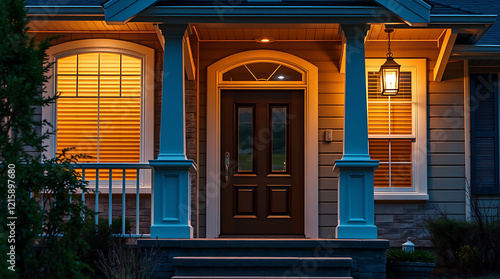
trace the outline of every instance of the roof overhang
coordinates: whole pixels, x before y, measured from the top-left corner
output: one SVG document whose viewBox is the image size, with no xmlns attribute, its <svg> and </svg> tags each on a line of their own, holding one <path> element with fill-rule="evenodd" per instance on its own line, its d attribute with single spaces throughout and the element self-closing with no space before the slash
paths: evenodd
<svg viewBox="0 0 500 279">
<path fill-rule="evenodd" d="M 104 11 L 103 7 L 99 6 L 41 6 L 27 5 L 26 7 L 28 11 L 27 13 L 31 20 L 35 20 L 39 19 L 64 20 L 104 20 Z"/>
<path fill-rule="evenodd" d="M 422 0 L 371 0 L 374 2 L 384 7 L 390 11 L 395 14 L 404 22 L 410 26 L 427 26 L 430 20 L 430 14 L 431 6 Z"/>
<path fill-rule="evenodd" d="M 475 14 L 457 15 L 441 15 L 437 14 L 435 15 L 430 15 L 430 19 L 429 24 L 425 27 L 430 28 L 448 29 L 449 28 L 453 29 L 455 33 L 464 34 L 467 36 L 467 42 L 473 44 L 477 42 L 496 21 L 497 15 L 479 15 Z M 416 28 L 400 23 L 398 24 L 386 24 L 386 27 L 391 28 Z"/>
<path fill-rule="evenodd" d="M 401 23 L 401 20 L 396 16 L 390 13 L 383 7 L 371 6 L 264 6 L 165 6 L 153 6 L 145 10 L 132 19 L 132 21 L 143 22 L 174 23 L 184 24 L 189 23 L 298 23 L 329 23 L 352 24 L 363 24 L 383 22 L 388 22 Z"/>
<path fill-rule="evenodd" d="M 387 18 L 398 17 L 398 21 L 402 21 L 411 26 L 426 26 L 429 21 L 431 6 L 426 3 L 422 0 L 371 0 L 377 6 L 324 6 L 320 7 L 302 6 L 240 6 L 233 5 L 223 6 L 218 5 L 200 6 L 154 6 L 159 0 L 110 0 L 103 4 L 105 12 L 105 20 L 109 23 L 125 23 L 138 16 L 143 21 L 152 22 L 152 19 L 147 20 L 144 18 L 149 16 L 155 18 L 167 16 L 174 17 L 194 18 L 197 16 L 203 16 L 206 22 L 216 22 L 208 19 L 215 13 L 217 17 L 223 17 L 226 21 L 230 16 L 261 18 L 276 16 L 307 17 L 337 16 L 344 17 L 348 15 L 358 19 L 361 17 L 369 16 L 370 20 L 363 20 L 354 23 L 360 23 L 387 22 Z M 372 14 L 358 13 L 364 9 L 370 9 Z M 279 22 L 287 22 L 282 20 Z M 158 22 L 163 22 L 164 19 Z"/>
<path fill-rule="evenodd" d="M 452 52 L 452 58 L 469 59 L 500 59 L 500 46 L 496 45 L 454 45 Z"/>
</svg>

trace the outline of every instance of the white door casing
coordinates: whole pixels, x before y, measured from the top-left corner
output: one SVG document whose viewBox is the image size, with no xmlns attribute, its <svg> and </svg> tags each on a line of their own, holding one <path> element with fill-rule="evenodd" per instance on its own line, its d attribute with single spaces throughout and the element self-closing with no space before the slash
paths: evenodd
<svg viewBox="0 0 500 279">
<path fill-rule="evenodd" d="M 304 226 L 304 230 L 306 238 L 318 238 L 319 229 L 318 222 L 318 108 L 318 70 L 315 65 L 299 57 L 283 52 L 272 50 L 250 50 L 228 56 L 210 65 L 207 70 L 207 141 L 206 216 L 206 238 L 217 238 L 220 233 L 220 109 L 220 89 L 304 89 L 305 120 L 304 133 L 304 167 Z M 241 65 L 256 62 L 272 62 L 284 65 L 302 73 L 303 77 L 302 81 L 223 81 L 222 74 Z"/>
</svg>

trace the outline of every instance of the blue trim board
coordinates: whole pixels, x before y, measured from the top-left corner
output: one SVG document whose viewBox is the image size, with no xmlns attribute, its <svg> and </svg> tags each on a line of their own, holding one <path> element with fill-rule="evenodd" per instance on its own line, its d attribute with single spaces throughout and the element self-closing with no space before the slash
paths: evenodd
<svg viewBox="0 0 500 279">
<path fill-rule="evenodd" d="M 430 19 L 430 14 L 431 6 L 425 2 L 421 0 L 373 0 L 373 1 L 399 16 L 402 20 L 406 22 L 412 26 L 426 26 Z"/>
</svg>

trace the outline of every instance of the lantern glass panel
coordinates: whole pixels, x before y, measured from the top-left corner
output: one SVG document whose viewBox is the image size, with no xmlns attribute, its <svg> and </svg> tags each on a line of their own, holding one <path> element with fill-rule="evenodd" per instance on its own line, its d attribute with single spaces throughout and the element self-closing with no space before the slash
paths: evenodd
<svg viewBox="0 0 500 279">
<path fill-rule="evenodd" d="M 399 69 L 395 68 L 386 68 L 382 69 L 382 95 L 395 95 L 398 93 L 399 89 Z"/>
</svg>

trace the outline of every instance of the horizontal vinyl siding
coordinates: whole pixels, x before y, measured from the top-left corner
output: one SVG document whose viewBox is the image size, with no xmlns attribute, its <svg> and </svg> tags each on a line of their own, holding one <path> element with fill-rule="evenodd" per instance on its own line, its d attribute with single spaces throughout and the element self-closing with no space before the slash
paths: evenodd
<svg viewBox="0 0 500 279">
<path fill-rule="evenodd" d="M 302 58 L 317 66 L 319 71 L 319 109 L 319 129 L 318 133 L 319 161 L 319 236 L 323 238 L 334 238 L 334 229 L 337 224 L 337 179 L 332 170 L 333 162 L 342 156 L 344 84 L 344 75 L 339 73 L 337 66 L 340 56 L 340 42 L 277 42 L 270 44 L 222 42 L 200 42 L 199 83 L 200 93 L 200 175 L 200 237 L 204 237 L 206 229 L 204 221 L 206 217 L 205 203 L 206 187 L 206 106 L 207 90 L 206 86 L 207 78 L 207 67 L 222 58 L 243 51 L 258 49 L 272 49 L 292 54 Z M 334 142 L 328 143 L 323 141 L 325 129 L 332 129 Z"/>
<path fill-rule="evenodd" d="M 385 238 L 391 240 L 391 246 L 400 246 L 407 237 L 412 237 L 412 241 L 421 246 L 428 246 L 425 218 L 436 213 L 436 208 L 447 212 L 448 216 L 461 219 L 465 219 L 465 176 L 464 110 L 464 94 L 463 61 L 449 62 L 441 82 L 428 81 L 427 108 L 427 144 L 428 186 L 429 201 L 419 202 L 376 202 L 376 225 L 378 226 L 379 238 Z M 428 65 L 429 76 L 431 76 L 433 68 Z"/>
</svg>

